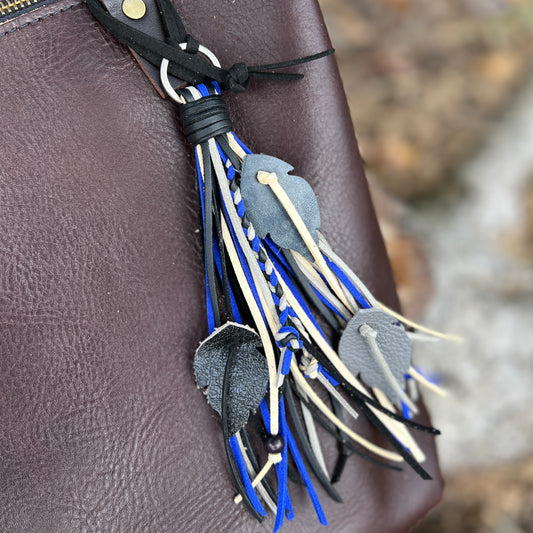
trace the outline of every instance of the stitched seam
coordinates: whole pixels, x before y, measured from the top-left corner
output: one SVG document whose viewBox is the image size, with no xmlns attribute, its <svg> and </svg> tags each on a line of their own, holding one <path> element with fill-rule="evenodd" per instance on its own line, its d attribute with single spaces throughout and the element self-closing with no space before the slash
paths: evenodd
<svg viewBox="0 0 533 533">
<path fill-rule="evenodd" d="M 50 17 L 60 14 L 77 6 L 85 2 L 81 0 L 80 1 L 56 11 L 36 18 L 19 26 L 16 26 L 7 31 L 0 33 L 0 38 L 4 37 L 10 34 L 29 26 L 35 25 L 36 23 L 41 22 Z"/>
</svg>

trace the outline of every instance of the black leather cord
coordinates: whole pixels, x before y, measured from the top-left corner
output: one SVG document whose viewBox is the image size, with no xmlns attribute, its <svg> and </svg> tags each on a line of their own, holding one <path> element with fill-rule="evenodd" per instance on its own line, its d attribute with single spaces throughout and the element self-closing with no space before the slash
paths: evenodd
<svg viewBox="0 0 533 533">
<path fill-rule="evenodd" d="M 388 417 L 400 422 L 405 425 L 413 429 L 425 432 L 434 435 L 440 435 L 441 433 L 438 429 L 415 422 L 391 411 L 386 408 L 378 402 L 370 397 L 362 393 L 345 381 L 340 373 L 330 361 L 321 354 L 320 350 L 310 343 L 303 339 L 304 348 L 311 353 L 330 375 L 337 381 L 343 385 L 344 389 L 350 396 L 354 400 L 359 404 L 363 403 L 368 405 L 387 415 Z"/>
<path fill-rule="evenodd" d="M 243 499 L 243 501 L 252 515 L 260 522 L 264 519 L 254 507 L 248 495 L 245 487 L 242 481 L 230 447 L 229 441 L 230 437 L 228 414 L 229 408 L 229 396 L 230 378 L 233 361 L 235 354 L 235 346 L 229 346 L 227 359 L 224 374 L 222 396 L 222 407 L 221 411 L 224 441 L 226 455 L 233 479 L 239 492 Z"/>
<path fill-rule="evenodd" d="M 226 104 L 222 97 L 217 95 L 212 95 L 180 105 L 180 117 L 185 134 L 190 143 L 195 146 L 219 135 L 232 131 L 233 127 Z"/>
<path fill-rule="evenodd" d="M 333 54 L 334 50 L 330 49 L 320 53 L 284 62 L 265 65 L 249 66 L 242 62 L 234 64 L 227 70 L 213 65 L 200 54 L 196 53 L 199 45 L 198 41 L 188 34 L 171 0 L 155 0 L 158 7 L 166 37 L 165 42 L 142 32 L 115 18 L 105 10 L 99 0 L 86 0 L 87 6 L 95 18 L 102 24 L 120 41 L 158 68 L 164 58 L 169 60 L 168 73 L 192 85 L 215 81 L 224 89 L 242 93 L 247 90 L 251 79 L 296 80 L 303 78 L 303 74 L 272 72 L 276 70 L 308 62 Z M 187 43 L 186 51 L 180 48 L 179 43 Z"/>
<path fill-rule="evenodd" d="M 402 471 L 402 468 L 385 462 L 385 461 L 373 456 L 369 453 L 365 452 L 363 447 L 353 442 L 343 442 L 336 429 L 309 400 L 304 398 L 299 392 L 293 379 L 289 377 L 292 392 L 310 412 L 316 422 L 322 427 L 341 444 L 345 444 L 350 450 L 367 461 L 390 470 Z"/>
<path fill-rule="evenodd" d="M 216 287 L 216 275 L 215 270 L 213 240 L 214 235 L 213 230 L 213 186 L 211 162 L 209 154 L 209 146 L 207 142 L 203 142 L 202 149 L 204 172 L 203 176 L 204 180 L 204 201 L 205 201 L 203 226 L 204 230 L 204 241 L 205 263 L 207 266 L 207 275 L 209 287 L 209 297 L 213 313 L 215 327 L 220 327 L 221 322 L 218 298 Z"/>
<path fill-rule="evenodd" d="M 342 499 L 333 486 L 317 460 L 308 439 L 296 406 L 290 385 L 284 385 L 284 395 L 287 406 L 292 419 L 295 430 L 303 450 L 304 454 L 314 473 L 330 497 L 337 502 L 342 503 Z M 286 380 L 285 384 L 289 383 Z"/>
</svg>

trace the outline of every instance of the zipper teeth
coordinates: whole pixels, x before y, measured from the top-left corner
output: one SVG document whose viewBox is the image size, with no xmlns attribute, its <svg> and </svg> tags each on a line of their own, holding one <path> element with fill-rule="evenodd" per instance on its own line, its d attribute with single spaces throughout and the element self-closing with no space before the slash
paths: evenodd
<svg viewBox="0 0 533 533">
<path fill-rule="evenodd" d="M 43 0 L 0 0 L 0 18 L 7 15 L 14 13 L 24 8 L 38 3 Z"/>
</svg>

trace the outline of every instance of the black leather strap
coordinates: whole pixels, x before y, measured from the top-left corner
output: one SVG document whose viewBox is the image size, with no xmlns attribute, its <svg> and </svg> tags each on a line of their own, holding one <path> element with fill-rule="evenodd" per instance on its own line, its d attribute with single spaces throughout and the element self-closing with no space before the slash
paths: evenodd
<svg viewBox="0 0 533 533">
<path fill-rule="evenodd" d="M 236 63 L 227 70 L 214 65 L 200 54 L 196 53 L 198 50 L 197 41 L 189 36 L 182 21 L 171 0 L 155 0 L 163 29 L 164 39 L 156 37 L 139 29 L 130 23 L 115 17 L 103 7 L 99 0 L 86 0 L 87 6 L 96 19 L 104 25 L 116 38 L 157 68 L 166 57 L 170 62 L 168 70 L 172 75 L 193 85 L 215 80 L 224 89 L 242 93 L 247 90 L 251 79 L 297 80 L 302 78 L 303 74 L 279 72 L 273 71 L 315 60 L 333 53 L 331 49 L 312 55 L 279 63 L 249 66 L 242 62 Z M 180 48 L 180 43 L 187 43 L 186 51 Z"/>
</svg>

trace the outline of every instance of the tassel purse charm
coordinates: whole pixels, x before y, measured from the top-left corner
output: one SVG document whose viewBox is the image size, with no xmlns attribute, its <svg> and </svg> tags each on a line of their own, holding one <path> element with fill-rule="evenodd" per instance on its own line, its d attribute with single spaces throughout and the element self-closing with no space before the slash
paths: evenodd
<svg viewBox="0 0 533 533">
<path fill-rule="evenodd" d="M 208 337 L 199 344 L 193 365 L 195 379 L 211 407 L 220 415 L 228 464 L 238 492 L 234 503 L 244 504 L 259 521 L 270 511 L 275 515 L 274 532 L 298 512 L 291 505 L 288 480 L 293 479 L 306 488 L 320 523 L 328 524 L 312 481 L 311 472 L 333 499 L 342 501 L 334 483 L 340 479 L 347 458 L 354 453 L 385 468 L 400 469 L 405 462 L 425 480 L 431 477 L 422 466 L 424 455 L 410 431 L 439 432 L 415 422 L 410 418 L 418 412 L 416 403 L 419 384 L 438 391 L 412 364 L 412 343 L 417 338 L 438 334 L 415 325 L 378 302 L 353 271 L 336 254 L 321 231 L 319 204 L 309 184 L 289 163 L 270 155 L 252 153 L 234 131 L 222 90 L 246 91 L 250 78 L 299 79 L 301 75 L 272 73 L 277 68 L 317 59 L 332 51 L 287 63 L 250 68 L 240 63 L 225 71 L 213 53 L 189 37 L 169 0 L 157 1 L 167 39 L 163 42 L 140 36 L 111 17 L 96 0 L 87 1 L 90 9 L 117 37 L 160 68 L 161 83 L 168 96 L 177 104 L 184 132 L 195 154 L 205 273 Z M 357 432 L 358 417 L 365 417 L 383 436 L 388 445 L 374 443 Z M 338 461 L 332 473 L 328 471 L 322 447 L 339 447 Z M 176 91 L 169 73 L 189 82 Z M 329 432 L 328 442 L 321 442 L 317 425 Z"/>
</svg>

